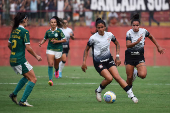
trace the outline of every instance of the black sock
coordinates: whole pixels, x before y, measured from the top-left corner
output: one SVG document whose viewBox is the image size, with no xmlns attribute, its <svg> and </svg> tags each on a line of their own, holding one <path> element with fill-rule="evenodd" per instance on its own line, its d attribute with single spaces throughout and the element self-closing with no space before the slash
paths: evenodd
<svg viewBox="0 0 170 113">
<path fill-rule="evenodd" d="M 124 89 L 126 92 L 131 88 L 127 85 Z"/>
</svg>

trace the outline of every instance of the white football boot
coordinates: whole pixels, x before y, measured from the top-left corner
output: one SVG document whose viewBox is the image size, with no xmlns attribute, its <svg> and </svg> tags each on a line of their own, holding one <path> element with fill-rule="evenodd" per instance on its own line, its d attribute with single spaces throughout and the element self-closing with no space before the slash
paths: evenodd
<svg viewBox="0 0 170 113">
<path fill-rule="evenodd" d="M 101 92 L 97 92 L 97 90 L 95 90 L 96 98 L 98 102 L 101 102 L 102 101 Z"/>
</svg>

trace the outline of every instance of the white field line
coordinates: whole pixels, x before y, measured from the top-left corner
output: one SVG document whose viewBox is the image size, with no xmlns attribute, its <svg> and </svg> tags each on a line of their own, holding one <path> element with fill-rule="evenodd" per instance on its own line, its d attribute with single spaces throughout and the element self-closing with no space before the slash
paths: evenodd
<svg viewBox="0 0 170 113">
<path fill-rule="evenodd" d="M 54 83 L 54 85 L 83 85 L 84 84 L 85 85 L 89 85 L 98 84 L 100 83 Z M 164 86 L 169 86 L 170 84 L 144 84 L 147 85 L 151 85 L 155 86 L 159 85 Z M 5 84 L 9 85 L 7 84 L 13 85 L 14 84 L 14 85 L 19 83 L 1 83 L 0 84 L 1 85 L 5 85 Z M 117 83 L 112 83 L 109 85 L 120 85 Z M 35 83 L 38 84 L 43 84 L 41 83 Z M 46 84 L 45 82 L 44 84 Z"/>
</svg>

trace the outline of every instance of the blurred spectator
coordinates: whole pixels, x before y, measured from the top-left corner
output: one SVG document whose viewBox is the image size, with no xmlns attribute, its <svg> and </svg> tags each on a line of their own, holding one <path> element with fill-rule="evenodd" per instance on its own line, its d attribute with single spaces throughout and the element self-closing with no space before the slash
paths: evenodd
<svg viewBox="0 0 170 113">
<path fill-rule="evenodd" d="M 74 22 L 79 20 L 79 6 L 78 8 L 79 5 L 77 1 L 78 0 L 74 0 L 73 5 L 73 19 L 74 23 L 76 23 Z"/>
<path fill-rule="evenodd" d="M 86 26 L 91 26 L 93 13 L 90 9 L 90 0 L 86 0 L 84 7 L 85 9 L 85 18 Z"/>
<path fill-rule="evenodd" d="M 16 0 L 10 0 L 10 16 L 11 20 L 13 20 L 16 14 L 16 9 L 17 5 L 15 1 Z"/>
<path fill-rule="evenodd" d="M 118 18 L 118 14 L 115 12 L 111 12 L 108 14 L 109 22 L 109 26 L 113 26 L 117 24 Z"/>
<path fill-rule="evenodd" d="M 40 26 L 44 24 L 45 12 L 46 14 L 45 9 L 46 5 L 45 0 L 38 0 L 38 22 Z"/>
<path fill-rule="evenodd" d="M 0 27 L 2 24 L 2 16 L 3 10 L 4 0 L 0 0 Z"/>
<path fill-rule="evenodd" d="M 31 0 L 25 0 L 25 9 L 24 9 L 29 17 L 30 17 L 30 4 Z"/>
<path fill-rule="evenodd" d="M 64 0 L 58 0 L 57 5 L 57 15 L 58 17 L 63 19 L 64 17 Z"/>
<path fill-rule="evenodd" d="M 126 13 L 121 13 L 120 16 L 121 16 L 120 23 L 121 26 L 128 26 L 129 25 L 129 21 L 128 21 Z"/>
<path fill-rule="evenodd" d="M 32 25 L 36 25 L 36 20 L 37 14 L 36 16 L 38 9 L 38 4 L 37 0 L 31 0 L 30 4 L 31 18 L 32 22 L 31 20 Z"/>
<path fill-rule="evenodd" d="M 72 19 L 72 17 L 71 19 L 72 15 L 72 6 L 71 5 L 72 3 L 67 0 L 65 0 L 64 7 L 65 15 L 64 19 L 65 17 L 68 22 Z M 71 1 L 72 1 L 73 0 L 71 0 Z"/>
<path fill-rule="evenodd" d="M 56 4 L 56 0 L 49 0 L 47 6 L 48 4 L 48 13 L 49 19 L 54 16 L 55 16 Z"/>
<path fill-rule="evenodd" d="M 84 19 L 85 15 L 84 8 L 84 1 L 81 0 L 79 5 L 79 9 L 80 21 L 80 26 L 84 26 Z"/>
<path fill-rule="evenodd" d="M 156 20 L 155 21 L 154 15 L 154 11 L 149 11 L 149 26 L 151 26 L 151 20 L 153 20 L 156 24 L 157 22 L 158 27 L 160 23 Z"/>
<path fill-rule="evenodd" d="M 21 1 L 22 0 L 17 0 L 16 3 L 17 7 L 16 5 L 16 12 L 19 12 L 22 4 Z"/>
</svg>

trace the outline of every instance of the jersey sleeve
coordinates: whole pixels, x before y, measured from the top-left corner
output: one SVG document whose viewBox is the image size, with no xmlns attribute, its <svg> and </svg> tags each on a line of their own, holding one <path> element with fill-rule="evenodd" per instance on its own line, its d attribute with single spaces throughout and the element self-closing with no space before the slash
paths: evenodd
<svg viewBox="0 0 170 113">
<path fill-rule="evenodd" d="M 48 38 L 48 33 L 46 31 L 44 38 L 46 41 Z"/>
<path fill-rule="evenodd" d="M 148 37 L 150 34 L 145 28 L 145 37 Z"/>
<path fill-rule="evenodd" d="M 129 40 L 131 41 L 131 35 L 128 31 L 126 34 L 126 41 Z"/>
<path fill-rule="evenodd" d="M 60 33 L 61 39 L 66 39 L 66 38 L 63 32 L 60 30 Z"/>
<path fill-rule="evenodd" d="M 24 43 L 26 44 L 30 44 L 29 33 L 29 31 L 26 31 L 24 34 Z"/>
<path fill-rule="evenodd" d="M 93 37 L 90 37 L 89 42 L 88 40 L 87 44 L 89 47 L 93 46 L 94 42 L 94 41 Z"/>
<path fill-rule="evenodd" d="M 116 41 L 116 38 L 112 33 L 111 37 L 111 41 L 114 42 Z"/>
<path fill-rule="evenodd" d="M 11 34 L 10 33 L 10 37 L 8 41 L 10 44 L 12 42 L 11 38 Z"/>
</svg>

